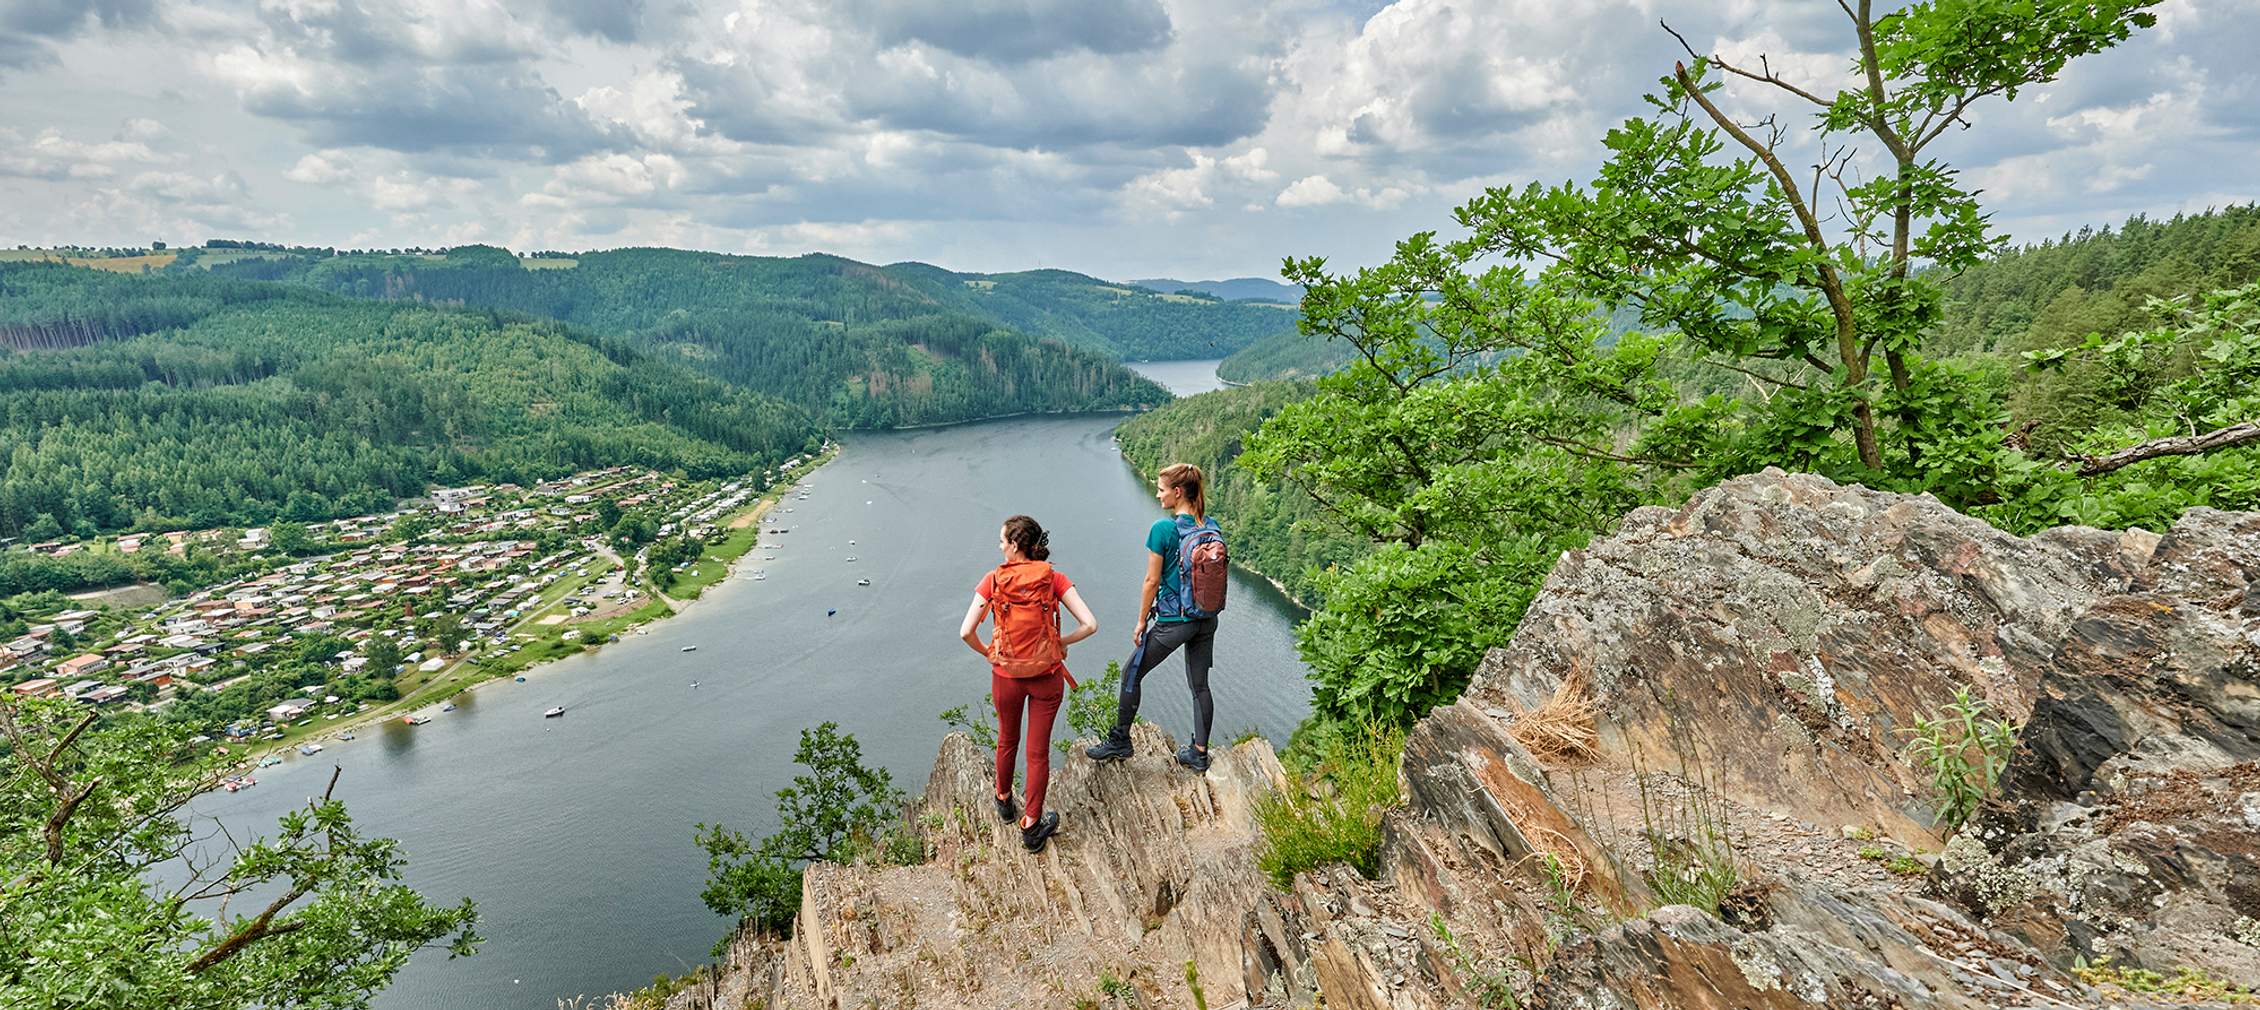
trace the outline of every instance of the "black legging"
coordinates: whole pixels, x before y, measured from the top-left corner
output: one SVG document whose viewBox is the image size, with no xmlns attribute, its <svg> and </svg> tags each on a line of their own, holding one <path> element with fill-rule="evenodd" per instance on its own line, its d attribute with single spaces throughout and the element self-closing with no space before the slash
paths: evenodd
<svg viewBox="0 0 2260 1010">
<path fill-rule="evenodd" d="M 1138 669 L 1125 671 L 1123 689 L 1118 701 L 1117 720 L 1110 737 L 1127 742 L 1129 729 L 1139 709 L 1145 676 L 1181 646 L 1185 647 L 1187 681 L 1191 690 L 1195 723 L 1192 743 L 1205 750 L 1208 744 L 1213 716 L 1213 706 L 1208 681 L 1213 659 L 1213 646 L 1218 618 L 1212 617 L 1184 622 L 1157 622 L 1148 634 Z"/>
</svg>

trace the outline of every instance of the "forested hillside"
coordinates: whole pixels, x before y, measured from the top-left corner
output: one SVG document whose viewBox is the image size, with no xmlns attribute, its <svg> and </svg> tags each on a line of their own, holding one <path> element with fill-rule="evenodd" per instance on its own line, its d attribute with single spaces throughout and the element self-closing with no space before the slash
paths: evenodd
<svg viewBox="0 0 2260 1010">
<path fill-rule="evenodd" d="M 1088 276 L 1057 269 L 1001 274 L 957 274 L 923 264 L 907 263 L 886 267 L 888 273 L 920 288 L 941 301 L 1004 326 L 1099 351 L 1121 360 L 1171 360 L 1225 357 L 1271 335 L 1294 332 L 1296 313 L 1285 306 L 1230 301 L 1197 293 L 1158 293 L 1134 286 L 1113 284 Z"/>
<path fill-rule="evenodd" d="M 301 283 L 356 297 L 417 300 L 509 309 L 553 318 L 636 342 L 726 381 L 788 400 L 844 427 L 882 427 L 951 421 L 1015 412 L 1120 409 L 1163 403 L 1166 393 L 1099 354 L 1052 343 L 965 311 L 880 268 L 820 254 L 790 259 L 733 256 L 665 249 L 635 249 L 582 255 L 564 267 L 528 270 L 507 250 L 465 246 L 441 256 L 357 255 L 301 258 L 288 276 Z M 219 273 L 278 274 L 273 261 L 246 261 L 212 268 Z"/>
<path fill-rule="evenodd" d="M 1228 381 L 1242 383 L 1272 380 L 1310 379 L 1335 371 L 1344 365 L 1356 351 L 1348 344 L 1290 331 L 1270 336 L 1226 357 L 1217 368 L 1218 376 Z"/>
<path fill-rule="evenodd" d="M 1294 311 L 1277 305 L 1232 302 L 1199 294 L 1160 293 L 1056 269 L 988 275 L 958 273 L 918 262 L 878 267 L 824 254 L 785 259 L 657 249 L 621 250 L 532 262 L 548 268 L 530 270 L 505 249 L 465 246 L 442 255 L 304 254 L 213 263 L 191 260 L 182 267 L 238 276 L 293 280 L 357 297 L 412 298 L 517 309 L 619 334 L 673 344 L 723 377 L 800 401 L 849 425 L 947 420 L 950 402 L 969 399 L 1029 401 L 983 412 L 1099 408 L 1158 402 L 1152 391 L 1082 358 L 1012 341 L 1001 329 L 1121 361 L 1221 357 L 1294 327 Z M 876 371 L 881 388 L 895 392 L 932 382 L 939 403 L 890 415 L 858 400 L 863 364 Z M 972 350 L 975 368 L 961 373 L 929 358 L 898 353 L 909 346 L 934 351 L 934 335 L 953 348 L 990 347 L 988 359 Z M 812 366 L 821 366 L 821 383 L 801 381 Z M 997 376 L 983 376 L 987 360 L 999 360 Z M 851 403 L 823 399 L 844 392 Z"/>
<path fill-rule="evenodd" d="M 779 400 L 746 392 L 632 348 L 551 322 L 409 304 L 355 301 L 298 289 L 204 277 L 125 277 L 59 266 L 0 263 L 0 423 L 11 443 L 0 465 L 0 536 L 36 539 L 130 527 L 214 526 L 374 512 L 430 486 L 476 480 L 527 482 L 591 467 L 631 463 L 707 476 L 760 470 L 815 445 L 819 429 L 809 413 Z"/>
</svg>

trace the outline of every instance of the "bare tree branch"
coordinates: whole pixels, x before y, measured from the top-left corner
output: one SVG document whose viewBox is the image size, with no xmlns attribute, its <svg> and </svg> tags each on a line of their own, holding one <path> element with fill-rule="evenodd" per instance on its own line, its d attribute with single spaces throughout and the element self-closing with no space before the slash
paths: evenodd
<svg viewBox="0 0 2260 1010">
<path fill-rule="evenodd" d="M 2155 439 L 2108 453 L 2077 457 L 2077 473 L 2081 476 L 2093 476 L 2113 471 L 2146 460 L 2171 456 L 2194 455 L 2260 440 L 2260 421 L 2247 421 L 2205 433 Z"/>
<path fill-rule="evenodd" d="M 1675 38 L 1691 58 L 1707 60 L 1724 71 L 1754 81 L 1771 85 L 1823 108 L 1829 107 L 1832 103 L 1814 93 L 1790 83 L 1772 72 L 1765 56 L 1760 56 L 1760 69 L 1754 72 L 1730 63 L 1715 53 L 1705 55 L 1697 52 L 1681 34 L 1664 21 L 1659 21 L 1660 26 Z"/>
</svg>

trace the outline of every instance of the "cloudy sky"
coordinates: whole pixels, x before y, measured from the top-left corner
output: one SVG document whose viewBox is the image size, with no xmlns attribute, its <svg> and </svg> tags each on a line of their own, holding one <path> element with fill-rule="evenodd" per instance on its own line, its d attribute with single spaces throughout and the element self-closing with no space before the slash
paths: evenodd
<svg viewBox="0 0 2260 1010">
<path fill-rule="evenodd" d="M 1377 261 L 1406 233 L 1451 227 L 1449 210 L 1486 186 L 1583 177 L 1599 159 L 1600 139 L 1677 55 L 1660 17 L 1705 49 L 1755 56 L 1828 90 L 1848 66 L 1846 24 L 1830 0 L 1262 0 L 195 0 L 0 0 L 0 245 L 194 243 L 215 235 L 353 247 L 494 242 L 522 250 L 666 245 L 774 255 L 824 250 L 880 263 L 914 258 L 968 271 L 1063 267 L 1109 277 L 1275 275 L 1282 256 L 1323 254 L 1345 264 Z M 2157 29 L 2073 67 L 2059 83 L 1981 108 L 1973 129 L 1933 149 L 1984 187 L 1999 222 L 2018 236 L 2260 197 L 2260 0 L 2167 0 Z"/>
</svg>

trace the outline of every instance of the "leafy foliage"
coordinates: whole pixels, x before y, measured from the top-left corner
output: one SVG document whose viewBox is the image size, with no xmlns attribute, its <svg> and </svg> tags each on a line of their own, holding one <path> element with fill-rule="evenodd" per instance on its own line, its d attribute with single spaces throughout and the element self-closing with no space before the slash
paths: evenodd
<svg viewBox="0 0 2260 1010">
<path fill-rule="evenodd" d="M 1124 674 L 1120 661 L 1109 661 L 1102 676 L 1094 680 L 1084 680 L 1068 690 L 1064 705 L 1071 738 L 1055 742 L 1055 747 L 1063 754 L 1071 754 L 1077 740 L 1101 738 L 1112 728 L 1117 712 L 1117 702 Z"/>
<path fill-rule="evenodd" d="M 478 945 L 473 905 L 436 906 L 400 882 L 404 862 L 393 840 L 363 837 L 330 791 L 281 818 L 278 832 L 215 857 L 200 846 L 179 814 L 192 796 L 219 783 L 220 762 L 187 746 L 186 730 L 153 719 L 125 718 L 101 725 L 80 705 L 52 699 L 0 699 L 0 742 L 8 753 L 9 774 L 0 784 L 0 987 L 12 1005 L 160 1010 L 260 1006 L 364 1007 L 416 951 L 435 946 L 466 956 Z M 155 870 L 168 864 L 188 876 L 174 884 L 161 884 Z"/>
<path fill-rule="evenodd" d="M 908 801 L 885 770 L 865 767 L 858 741 L 829 721 L 801 733 L 794 761 L 809 770 L 776 793 L 779 830 L 756 842 L 721 825 L 698 824 L 696 841 L 709 857 L 709 880 L 700 897 L 709 908 L 746 926 L 779 931 L 788 930 L 799 908 L 801 867 L 813 860 L 844 862 L 889 853 L 888 828 Z"/>
<path fill-rule="evenodd" d="M 1908 736 L 1907 754 L 1931 774 L 1932 800 L 1936 806 L 1939 822 L 1950 831 L 1959 828 L 1993 789 L 2014 748 L 2019 727 L 2005 720 L 1986 718 L 1987 705 L 1963 687 L 1943 711 L 1929 718 L 1917 720 L 1913 727 L 1903 732 Z"/>
</svg>

